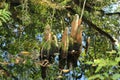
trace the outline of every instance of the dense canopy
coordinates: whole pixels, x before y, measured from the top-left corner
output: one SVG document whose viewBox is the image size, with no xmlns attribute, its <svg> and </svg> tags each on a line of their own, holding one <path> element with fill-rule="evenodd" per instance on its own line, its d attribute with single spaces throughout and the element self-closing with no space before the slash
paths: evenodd
<svg viewBox="0 0 120 80">
<path fill-rule="evenodd" d="M 120 79 L 120 46 L 119 48 L 120 42 L 120 0 L 1 0 L 0 3 L 0 70 L 1 74 L 0 75 L 0 79 L 5 80 L 9 80 L 13 79 L 18 80 L 39 80 L 43 79 L 48 80 L 82 80 L 80 79 L 87 80 L 92 80 L 96 79 L 101 80 L 116 80 Z"/>
</svg>

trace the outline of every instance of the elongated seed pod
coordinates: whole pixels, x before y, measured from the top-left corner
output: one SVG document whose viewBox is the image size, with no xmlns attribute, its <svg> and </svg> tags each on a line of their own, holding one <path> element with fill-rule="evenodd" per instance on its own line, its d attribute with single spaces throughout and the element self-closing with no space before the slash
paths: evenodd
<svg viewBox="0 0 120 80">
<path fill-rule="evenodd" d="M 49 25 L 46 25 L 44 32 L 44 40 L 47 41 L 51 40 L 51 30 Z"/>
<path fill-rule="evenodd" d="M 79 19 L 78 22 L 78 26 L 80 26 L 82 22 L 82 19 Z"/>
<path fill-rule="evenodd" d="M 76 39 L 77 43 L 82 44 L 82 36 L 83 26 L 81 24 L 78 28 L 76 35 Z"/>
<path fill-rule="evenodd" d="M 90 43 L 90 37 L 88 37 L 86 41 L 86 47 L 85 52 L 87 55 L 89 47 Z"/>
<path fill-rule="evenodd" d="M 53 40 L 55 44 L 56 47 L 58 47 L 58 43 L 57 38 L 54 34 L 53 36 Z"/>
<path fill-rule="evenodd" d="M 75 38 L 76 33 L 78 28 L 79 16 L 78 14 L 75 14 L 74 18 L 71 24 L 71 34 L 72 38 Z"/>
<path fill-rule="evenodd" d="M 68 27 L 66 27 L 64 33 L 63 31 L 62 42 L 62 50 L 66 52 L 68 49 Z"/>
</svg>

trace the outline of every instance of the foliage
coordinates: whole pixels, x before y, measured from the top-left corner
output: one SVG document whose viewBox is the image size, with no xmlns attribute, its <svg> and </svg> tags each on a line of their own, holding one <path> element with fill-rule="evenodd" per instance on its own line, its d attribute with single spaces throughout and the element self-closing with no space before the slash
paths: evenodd
<svg viewBox="0 0 120 80">
<path fill-rule="evenodd" d="M 9 22 L 11 13 L 5 9 L 0 9 L 0 25 L 1 27 L 3 22 L 6 23 L 7 23 L 8 20 Z"/>
<path fill-rule="evenodd" d="M 80 57 L 81 62 L 82 61 L 84 60 L 87 67 L 88 65 L 90 68 L 91 69 L 87 69 L 85 70 L 86 76 L 90 76 L 89 77 L 88 79 L 90 80 L 97 79 L 103 79 L 101 80 L 108 79 L 114 79 L 112 80 L 117 79 L 119 79 L 120 78 L 119 73 L 119 60 L 120 62 L 119 56 L 120 52 L 118 53 L 117 53 L 115 51 L 111 51 L 104 53 L 108 55 L 107 56 L 105 59 L 104 57 L 100 58 L 100 57 L 96 59 L 92 60 L 87 60 L 86 57 L 90 58 L 87 56 L 89 55 L 86 55 L 82 54 L 82 60 Z M 92 54 L 91 52 L 90 54 Z M 103 55 L 102 53 L 101 55 Z M 91 57 L 93 57 L 92 55 Z"/>
<path fill-rule="evenodd" d="M 68 9 L 66 8 L 71 8 L 76 11 L 80 16 L 82 8 L 81 7 L 84 0 L 79 0 L 79 6 L 73 2 L 77 0 L 26 0 L 22 2 L 18 2 L 21 0 L 10 0 L 8 3 L 7 0 L 6 1 L 6 7 L 2 9 L 0 9 L 0 72 L 3 74 L 0 74 L 0 78 L 3 80 L 10 80 L 14 78 L 15 77 L 21 80 L 27 79 L 28 80 L 41 80 L 42 75 L 41 74 L 41 63 L 39 60 L 40 52 L 41 48 L 48 49 L 52 48 L 52 50 L 56 49 L 52 46 L 49 45 L 56 42 L 53 41 L 52 43 L 44 41 L 43 36 L 45 27 L 48 23 L 50 26 L 52 35 L 62 34 L 66 27 L 68 27 L 68 35 L 70 35 L 71 21 L 72 23 L 74 13 L 70 13 Z M 61 70 L 59 69 L 57 61 L 58 60 L 57 56 L 52 64 L 48 65 L 47 74 L 46 80 L 54 80 L 59 77 L 61 77 L 64 79 L 68 80 L 72 77 L 73 79 L 77 79 L 77 75 L 80 74 L 84 75 L 87 79 L 93 80 L 96 79 L 108 80 L 114 79 L 112 80 L 120 79 L 119 75 L 120 69 L 119 71 L 120 63 L 120 45 L 119 47 L 119 51 L 117 54 L 116 51 L 112 50 L 112 42 L 102 34 L 101 34 L 95 30 L 93 28 L 83 21 L 82 20 L 83 28 L 83 48 L 86 44 L 86 41 L 87 37 L 90 37 L 90 43 L 88 51 L 88 53 L 85 53 L 84 48 L 79 58 L 80 65 L 73 69 L 71 69 L 71 72 L 67 74 L 63 74 Z M 85 17 L 104 31 L 117 38 L 120 37 L 120 19 L 118 14 L 114 15 L 108 15 L 100 12 L 104 6 L 106 6 L 116 1 L 117 0 L 87 0 L 87 4 L 91 6 L 91 11 L 87 11 L 86 7 L 84 13 Z M 58 46 L 60 49 L 61 43 L 61 39 L 60 37 Z"/>
</svg>

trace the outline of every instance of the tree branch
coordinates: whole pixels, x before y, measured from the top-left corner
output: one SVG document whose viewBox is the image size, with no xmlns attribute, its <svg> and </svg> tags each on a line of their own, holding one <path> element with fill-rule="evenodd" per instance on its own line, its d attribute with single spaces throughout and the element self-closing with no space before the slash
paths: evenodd
<svg viewBox="0 0 120 80">
<path fill-rule="evenodd" d="M 104 14 L 109 15 L 114 15 L 119 14 L 120 16 L 120 12 L 109 13 L 105 13 L 103 10 Z"/>
<path fill-rule="evenodd" d="M 111 40 L 111 42 L 115 42 L 114 38 L 109 34 L 108 33 L 104 31 L 96 25 L 94 24 L 83 15 L 83 16 L 82 20 L 86 23 L 91 27 L 98 31 L 100 33 L 105 36 Z M 69 7 L 70 8 L 65 8 L 73 14 L 77 14 L 77 12 L 71 8 Z"/>
<path fill-rule="evenodd" d="M 91 4 L 87 3 L 85 5 L 85 10 L 89 11 L 87 12 L 92 12 L 96 11 L 93 7 L 95 6 L 95 4 Z M 101 12 L 102 15 L 114 15 L 119 14 L 120 16 L 120 12 L 109 13 L 105 13 L 105 11 L 101 9 L 98 9 L 100 10 L 96 10 L 100 12 Z M 79 3 L 78 2 L 79 0 L 78 1 L 76 0 L 74 0 L 74 3 L 79 6 Z M 81 4 L 85 3 L 83 2 L 83 0 Z M 82 5 L 80 5 L 81 9 L 82 7 Z"/>
<path fill-rule="evenodd" d="M 0 65 L 0 69 L 4 70 L 4 72 L 8 75 L 6 76 L 11 76 L 11 77 L 15 79 L 13 80 L 18 80 L 18 78 L 14 76 L 11 72 L 9 72 L 4 68 L 2 68 L 4 67 Z"/>
<path fill-rule="evenodd" d="M 101 29 L 102 28 L 96 27 L 98 26 L 94 24 L 84 16 L 83 17 L 83 21 L 87 23 L 88 25 L 96 30 L 100 33 L 108 38 L 113 42 L 115 42 L 115 41 L 111 35 Z"/>
</svg>

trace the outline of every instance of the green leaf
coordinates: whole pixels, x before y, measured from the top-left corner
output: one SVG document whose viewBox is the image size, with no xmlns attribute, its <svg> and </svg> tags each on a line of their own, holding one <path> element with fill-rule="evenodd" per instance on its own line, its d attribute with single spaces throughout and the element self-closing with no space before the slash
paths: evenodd
<svg viewBox="0 0 120 80">
<path fill-rule="evenodd" d="M 7 20 L 11 19 L 9 18 L 11 17 L 7 15 L 3 15 L 3 17 Z"/>
<path fill-rule="evenodd" d="M 99 74 L 95 74 L 97 75 L 94 75 L 88 78 L 88 80 L 95 80 L 95 79 L 99 80 L 99 79 L 103 80 L 105 78 Z"/>
<path fill-rule="evenodd" d="M 87 61 L 86 64 L 93 64 L 93 62 L 91 61 Z"/>
<path fill-rule="evenodd" d="M 102 67 L 103 66 L 98 66 L 95 72 L 96 73 L 100 71 Z"/>
<path fill-rule="evenodd" d="M 120 79 L 120 74 L 117 73 L 113 75 L 112 78 L 113 80 L 117 80 Z"/>
<path fill-rule="evenodd" d="M 108 73 L 104 73 L 102 74 L 106 77 L 109 77 Z"/>
<path fill-rule="evenodd" d="M 2 9 L 1 11 L 0 9 L 0 21 L 1 23 L 4 22 L 6 23 L 9 19 L 10 21 L 10 17 L 11 13 L 10 12 L 5 10 L 6 9 Z M 1 24 L 1 25 L 2 25 L 3 24 Z"/>
<path fill-rule="evenodd" d="M 0 20 L 0 26 L 2 26 L 2 22 Z"/>
<path fill-rule="evenodd" d="M 6 19 L 4 17 L 0 17 L 1 22 L 6 22 Z"/>
<path fill-rule="evenodd" d="M 115 59 L 116 62 L 120 62 L 120 58 L 118 57 L 116 58 Z"/>
</svg>

